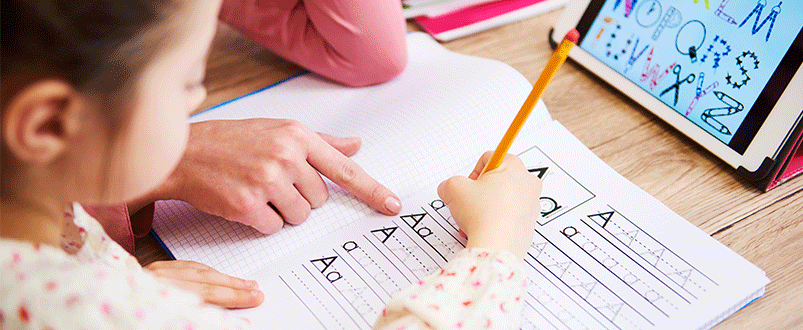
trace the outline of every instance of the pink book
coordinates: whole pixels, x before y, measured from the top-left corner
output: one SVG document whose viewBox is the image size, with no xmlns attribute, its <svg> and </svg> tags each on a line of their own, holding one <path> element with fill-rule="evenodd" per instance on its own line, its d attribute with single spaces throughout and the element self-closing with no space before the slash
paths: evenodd
<svg viewBox="0 0 803 330">
<path fill-rule="evenodd" d="M 803 174 L 803 124 L 799 123 L 797 128 L 793 132 L 792 136 L 782 148 L 780 153 L 776 159 L 776 163 L 774 167 L 766 178 L 760 182 L 760 186 L 766 191 L 770 190 L 799 175 Z"/>
<path fill-rule="evenodd" d="M 498 0 L 479 4 L 460 9 L 441 15 L 432 17 L 426 16 L 415 17 L 415 21 L 427 32 L 439 41 L 447 41 L 537 15 L 563 6 L 568 0 Z"/>
</svg>

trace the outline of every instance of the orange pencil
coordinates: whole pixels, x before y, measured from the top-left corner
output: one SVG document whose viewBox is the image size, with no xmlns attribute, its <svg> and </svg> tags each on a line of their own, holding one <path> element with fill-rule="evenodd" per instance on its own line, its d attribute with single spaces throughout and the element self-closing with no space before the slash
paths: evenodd
<svg viewBox="0 0 803 330">
<path fill-rule="evenodd" d="M 497 147 L 494 152 L 491 158 L 485 166 L 481 173 L 482 174 L 497 168 L 501 163 L 504 157 L 507 153 L 517 135 L 548 85 L 566 59 L 570 50 L 579 38 L 579 34 L 576 29 L 572 29 L 565 36 L 553 53 L 544 70 L 534 85 L 532 90 Z"/>
</svg>

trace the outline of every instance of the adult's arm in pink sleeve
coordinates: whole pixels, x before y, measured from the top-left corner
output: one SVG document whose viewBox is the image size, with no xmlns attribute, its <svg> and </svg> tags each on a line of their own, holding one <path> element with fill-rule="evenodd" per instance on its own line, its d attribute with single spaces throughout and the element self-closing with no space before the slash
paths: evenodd
<svg viewBox="0 0 803 330">
<path fill-rule="evenodd" d="M 85 210 L 102 225 L 108 236 L 114 240 L 132 255 L 135 255 L 135 242 L 136 238 L 142 237 L 149 233 L 152 223 L 153 203 L 142 209 L 149 210 L 150 214 L 138 218 L 132 222 L 132 217 L 129 212 L 128 206 L 124 203 L 119 204 L 100 206 L 82 205 Z"/>
<path fill-rule="evenodd" d="M 277 54 L 313 72 L 350 86 L 366 86 L 388 81 L 403 71 L 407 61 L 406 38 L 406 26 L 402 13 L 401 2 L 396 0 L 225 0 L 220 13 L 220 19 Z"/>
</svg>

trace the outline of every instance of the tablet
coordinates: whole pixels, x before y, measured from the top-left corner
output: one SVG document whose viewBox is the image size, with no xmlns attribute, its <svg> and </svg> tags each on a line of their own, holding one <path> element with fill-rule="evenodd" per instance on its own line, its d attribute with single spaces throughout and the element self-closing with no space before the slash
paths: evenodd
<svg viewBox="0 0 803 330">
<path fill-rule="evenodd" d="M 568 30 L 575 28 L 580 32 L 580 39 L 569 56 L 735 168 L 755 177 L 764 177 L 774 165 L 778 153 L 800 120 L 803 103 L 803 72 L 800 68 L 803 61 L 803 1 L 773 0 L 579 0 L 570 2 L 552 31 L 550 40 L 557 43 Z"/>
</svg>

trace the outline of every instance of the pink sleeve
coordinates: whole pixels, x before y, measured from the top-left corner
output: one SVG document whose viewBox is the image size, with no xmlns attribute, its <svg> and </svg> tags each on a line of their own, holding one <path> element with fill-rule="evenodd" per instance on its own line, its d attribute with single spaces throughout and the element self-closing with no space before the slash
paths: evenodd
<svg viewBox="0 0 803 330">
<path fill-rule="evenodd" d="M 101 224 L 108 235 L 131 254 L 134 255 L 135 251 L 135 238 L 146 234 L 148 232 L 135 234 L 133 231 L 129 214 L 126 204 L 116 204 L 118 205 L 100 206 L 96 206 L 82 205 L 86 212 L 94 218 Z"/>
<path fill-rule="evenodd" d="M 406 27 L 399 0 L 372 0 L 368 1 L 354 0 L 224 0 L 219 18 L 277 54 L 311 71 L 350 86 L 363 86 L 377 84 L 390 80 L 403 70 L 407 61 L 406 38 Z"/>
</svg>

